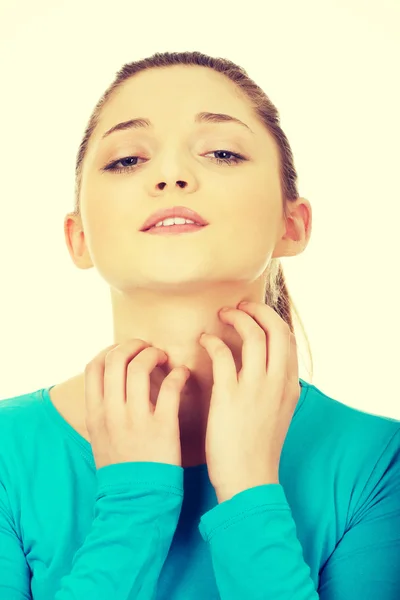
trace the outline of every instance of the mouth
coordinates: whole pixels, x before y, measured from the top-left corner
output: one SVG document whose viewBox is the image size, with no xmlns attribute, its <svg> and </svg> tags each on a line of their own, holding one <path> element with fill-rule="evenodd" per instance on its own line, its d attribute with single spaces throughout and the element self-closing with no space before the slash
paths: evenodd
<svg viewBox="0 0 400 600">
<path fill-rule="evenodd" d="M 143 232 L 148 233 L 154 235 L 173 235 L 194 232 L 198 231 L 207 227 L 209 225 L 201 225 L 197 224 L 185 223 L 186 224 L 168 225 L 166 226 L 162 225 L 157 227 L 153 226 L 148 229 Z"/>
</svg>

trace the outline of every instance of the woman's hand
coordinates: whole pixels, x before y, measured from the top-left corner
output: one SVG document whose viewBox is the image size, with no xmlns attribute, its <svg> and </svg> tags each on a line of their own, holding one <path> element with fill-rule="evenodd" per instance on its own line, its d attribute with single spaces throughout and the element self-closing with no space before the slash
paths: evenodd
<svg viewBox="0 0 400 600">
<path fill-rule="evenodd" d="M 163 380 L 159 389 L 157 402 L 151 399 L 154 388 L 151 383 L 151 373 L 167 360 L 167 355 L 161 350 L 136 337 L 119 344 L 115 344 L 104 349 L 87 364 L 85 370 L 85 384 L 86 424 L 90 437 L 94 457 L 97 469 L 113 464 L 127 462 L 159 462 L 178 466 L 182 466 L 179 420 L 179 409 L 182 390 L 190 374 L 189 368 L 181 367 L 174 368 Z"/>
<path fill-rule="evenodd" d="M 218 314 L 222 321 L 233 326 L 243 339 L 242 356 L 242 368 L 238 374 L 232 354 L 225 343 L 216 336 L 205 334 L 200 338 L 200 343 L 207 351 L 212 361 L 214 381 L 207 424 L 205 450 L 210 480 L 216 491 L 220 503 L 245 490 L 260 485 L 279 483 L 279 463 L 283 446 L 301 391 L 298 375 L 298 364 L 296 340 L 289 327 L 271 307 L 263 303 L 251 302 Z"/>
</svg>

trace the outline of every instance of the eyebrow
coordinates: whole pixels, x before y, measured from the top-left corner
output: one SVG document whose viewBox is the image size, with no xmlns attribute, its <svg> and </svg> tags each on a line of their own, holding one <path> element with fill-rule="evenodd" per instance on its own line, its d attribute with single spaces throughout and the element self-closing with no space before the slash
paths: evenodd
<svg viewBox="0 0 400 600">
<path fill-rule="evenodd" d="M 223 113 L 200 112 L 195 117 L 195 123 L 233 123 L 238 124 L 248 129 L 252 133 L 254 133 L 249 126 L 237 118 Z M 116 124 L 103 134 L 102 139 L 117 131 L 125 130 L 133 128 L 137 129 L 142 128 L 152 128 L 153 125 L 149 119 L 143 118 L 135 118 L 133 119 Z"/>
</svg>

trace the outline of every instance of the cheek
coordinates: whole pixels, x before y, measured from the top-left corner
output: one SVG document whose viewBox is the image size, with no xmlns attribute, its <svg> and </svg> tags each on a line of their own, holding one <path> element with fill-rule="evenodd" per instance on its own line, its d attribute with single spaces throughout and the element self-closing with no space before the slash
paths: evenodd
<svg viewBox="0 0 400 600">
<path fill-rule="evenodd" d="M 95 263 L 103 263 L 108 260 L 107 257 L 112 261 L 121 244 L 121 235 L 125 230 L 120 228 L 122 222 L 118 217 L 117 213 L 113 211 L 109 205 L 100 201 L 96 197 L 96 202 L 88 203 L 85 208 L 84 222 L 85 234 L 85 242 Z"/>
<path fill-rule="evenodd" d="M 132 234 L 135 228 L 140 228 L 141 222 L 137 213 L 136 207 L 132 201 L 132 193 L 130 196 L 116 188 L 110 191 L 109 186 L 93 186 L 87 198 L 85 209 L 86 218 L 92 235 L 93 241 L 96 245 L 101 244 L 108 248 L 113 248 L 118 246 L 121 240 L 121 236 L 127 230 Z"/>
<path fill-rule="evenodd" d="M 236 276 L 239 271 L 244 278 L 253 279 L 261 275 L 269 263 L 276 245 L 281 224 L 282 216 L 281 200 L 279 194 L 267 189 L 266 182 L 262 181 L 259 185 L 252 184 L 235 190 L 234 195 L 231 199 L 230 206 L 235 207 L 224 220 L 224 236 L 221 232 L 219 253 L 225 246 L 233 262 Z"/>
<path fill-rule="evenodd" d="M 260 193 L 260 189 L 256 189 L 248 185 L 246 189 L 236 190 L 234 194 L 230 199 L 226 216 L 224 220 L 232 235 L 237 236 L 235 239 L 241 240 L 244 238 L 249 239 L 254 238 L 254 241 L 257 245 L 260 237 L 264 239 L 264 244 L 268 245 L 268 241 L 275 238 L 281 219 L 281 214 L 280 199 L 274 197 L 267 192 Z"/>
</svg>

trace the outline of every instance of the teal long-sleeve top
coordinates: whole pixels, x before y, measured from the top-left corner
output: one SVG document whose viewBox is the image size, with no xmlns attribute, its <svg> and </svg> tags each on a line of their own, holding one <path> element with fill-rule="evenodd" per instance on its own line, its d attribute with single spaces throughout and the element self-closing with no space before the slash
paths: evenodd
<svg viewBox="0 0 400 600">
<path fill-rule="evenodd" d="M 360 411 L 328 396 L 300 378 L 301 394 L 282 450 L 278 484 L 261 485 L 243 491 L 219 504 L 208 476 L 207 465 L 184 468 L 164 463 L 131 462 L 96 468 L 90 444 L 61 416 L 51 401 L 48 388 L 0 400 L 0 600 L 318 600 L 400 600 L 400 421 Z"/>
</svg>

